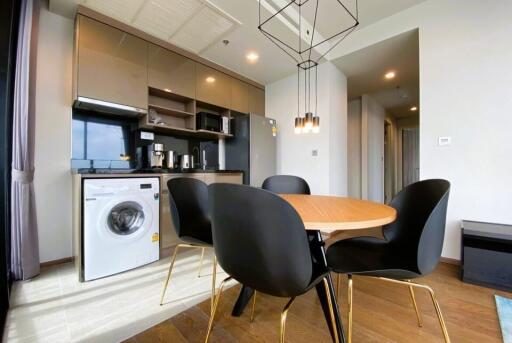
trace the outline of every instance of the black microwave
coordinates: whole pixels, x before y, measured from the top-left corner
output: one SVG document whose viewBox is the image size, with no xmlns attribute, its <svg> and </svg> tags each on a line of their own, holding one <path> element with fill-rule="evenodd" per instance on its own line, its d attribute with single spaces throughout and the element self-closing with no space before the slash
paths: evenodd
<svg viewBox="0 0 512 343">
<path fill-rule="evenodd" d="M 210 131 L 219 132 L 229 133 L 228 122 L 227 117 L 220 116 L 220 115 L 207 112 L 198 112 L 196 116 L 196 130 L 206 130 Z"/>
</svg>

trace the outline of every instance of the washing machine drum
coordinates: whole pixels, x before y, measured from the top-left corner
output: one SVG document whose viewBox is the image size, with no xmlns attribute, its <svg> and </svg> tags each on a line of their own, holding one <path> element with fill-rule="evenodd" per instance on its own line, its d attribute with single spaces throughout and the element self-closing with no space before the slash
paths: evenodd
<svg viewBox="0 0 512 343">
<path fill-rule="evenodd" d="M 107 224 L 109 229 L 115 234 L 124 236 L 133 234 L 143 227 L 145 217 L 143 209 L 141 205 L 132 201 L 126 201 L 113 207 L 107 217 Z"/>
</svg>

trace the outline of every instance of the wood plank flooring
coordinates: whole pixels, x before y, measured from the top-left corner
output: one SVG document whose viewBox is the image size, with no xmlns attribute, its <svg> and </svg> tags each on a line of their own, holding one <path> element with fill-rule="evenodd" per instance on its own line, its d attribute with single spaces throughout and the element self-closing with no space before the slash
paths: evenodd
<svg viewBox="0 0 512 343">
<path fill-rule="evenodd" d="M 423 320 L 423 327 L 418 327 L 407 287 L 362 277 L 354 277 L 354 309 L 353 342 L 443 342 L 443 337 L 433 306 L 427 293 L 421 290 L 416 290 L 416 297 Z M 445 319 L 450 337 L 452 342 L 502 342 L 501 333 L 495 307 L 494 294 L 512 297 L 512 293 L 504 292 L 463 283 L 458 279 L 458 266 L 441 263 L 434 273 L 417 281 L 431 286 L 436 293 Z M 280 312 L 287 300 L 270 296 L 258 294 L 254 322 L 249 322 L 250 304 L 242 317 L 234 318 L 230 314 L 241 286 L 237 285 L 224 292 L 218 308 L 215 323 L 210 342 L 278 342 Z M 203 342 L 209 318 L 210 301 L 207 300 L 129 339 L 126 343 L 167 342 Z M 327 327 L 315 291 L 313 290 L 297 299 L 288 314 L 286 333 L 286 342 L 331 342 Z M 347 317 L 346 284 L 346 277 L 342 276 L 340 299 L 340 308 L 345 326 Z"/>
</svg>

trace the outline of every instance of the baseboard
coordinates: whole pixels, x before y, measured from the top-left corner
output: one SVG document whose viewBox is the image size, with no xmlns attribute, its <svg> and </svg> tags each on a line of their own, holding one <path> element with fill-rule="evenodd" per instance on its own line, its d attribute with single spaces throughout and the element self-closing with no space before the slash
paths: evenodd
<svg viewBox="0 0 512 343">
<path fill-rule="evenodd" d="M 460 260 L 455 259 L 451 258 L 441 257 L 440 260 L 441 262 L 454 265 L 460 265 Z"/>
<path fill-rule="evenodd" d="M 64 258 L 50 261 L 44 262 L 40 264 L 40 268 L 44 268 L 48 267 L 62 264 L 72 262 L 74 261 L 74 257 L 66 257 L 68 258 Z"/>
</svg>

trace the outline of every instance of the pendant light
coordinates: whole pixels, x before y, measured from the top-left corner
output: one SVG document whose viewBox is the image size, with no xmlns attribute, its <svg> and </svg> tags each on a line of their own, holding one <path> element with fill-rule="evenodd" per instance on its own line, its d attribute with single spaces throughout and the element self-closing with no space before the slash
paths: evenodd
<svg viewBox="0 0 512 343">
<path fill-rule="evenodd" d="M 294 121 L 294 132 L 298 134 L 311 132 L 320 133 L 320 118 L 317 110 L 318 106 L 317 87 L 317 67 L 319 62 L 351 33 L 359 25 L 358 16 L 358 0 L 330 0 L 335 4 L 325 8 L 319 13 L 328 13 L 335 18 L 335 23 L 339 26 L 337 30 L 323 35 L 317 33 L 316 26 L 320 0 L 292 0 L 280 3 L 274 0 L 259 0 L 259 23 L 258 28 L 261 33 L 296 62 L 297 68 L 297 115 Z M 278 22 L 280 22 L 297 33 L 298 41 L 290 41 L 288 35 L 283 36 Z M 304 115 L 301 117 L 300 100 L 300 75 L 302 71 L 304 75 Z M 315 78 L 315 104 L 314 113 L 311 109 L 311 72 L 314 68 Z M 314 20 L 311 25 L 302 15 L 303 7 L 306 13 L 314 13 Z M 270 16 L 262 19 L 262 5 L 265 13 L 270 12 Z M 313 6 L 309 9 L 303 6 Z"/>
</svg>

